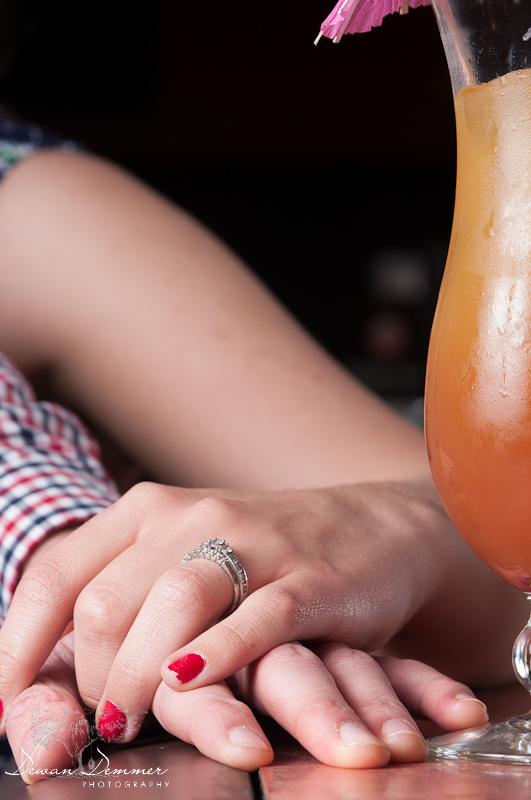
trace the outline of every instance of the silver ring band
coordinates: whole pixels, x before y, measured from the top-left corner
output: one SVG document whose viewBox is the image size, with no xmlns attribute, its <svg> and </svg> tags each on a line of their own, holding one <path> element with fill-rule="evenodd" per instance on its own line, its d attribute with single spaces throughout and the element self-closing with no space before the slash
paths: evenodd
<svg viewBox="0 0 531 800">
<path fill-rule="evenodd" d="M 204 540 L 199 546 L 187 553 L 181 561 L 182 566 L 193 559 L 204 559 L 213 561 L 219 565 L 227 575 L 231 583 L 234 593 L 233 602 L 223 616 L 228 616 L 241 604 L 248 594 L 248 577 L 245 569 L 232 548 L 225 539 L 216 539 Z"/>
</svg>

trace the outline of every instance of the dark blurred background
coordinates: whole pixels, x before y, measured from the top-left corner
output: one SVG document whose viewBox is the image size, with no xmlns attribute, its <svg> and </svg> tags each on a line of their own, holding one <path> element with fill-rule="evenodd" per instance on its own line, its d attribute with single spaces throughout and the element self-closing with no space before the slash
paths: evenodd
<svg viewBox="0 0 531 800">
<path fill-rule="evenodd" d="M 312 41 L 335 0 L 274 0 L 187 3 L 153 0 L 139 2 L 0 0 L 0 44 L 6 68 L 16 29 L 16 57 L 0 85 L 0 98 L 21 116 L 85 143 L 89 148 L 120 163 L 197 215 L 230 243 L 317 338 L 377 391 L 406 404 L 422 393 L 427 339 L 450 232 L 455 176 L 453 104 L 445 60 L 432 11 L 424 8 L 391 18 L 370 34 L 345 37 L 338 47 L 325 39 L 315 48 Z"/>
</svg>

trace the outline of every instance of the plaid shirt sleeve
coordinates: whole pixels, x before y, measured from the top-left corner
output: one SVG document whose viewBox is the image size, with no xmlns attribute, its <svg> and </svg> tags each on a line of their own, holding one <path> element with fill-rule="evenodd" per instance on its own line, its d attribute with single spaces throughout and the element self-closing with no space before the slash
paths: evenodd
<svg viewBox="0 0 531 800">
<path fill-rule="evenodd" d="M 102 465 L 98 446 L 80 420 L 71 412 L 54 403 L 37 401 L 31 387 L 16 368 L 0 352 L 0 622 L 5 617 L 25 560 L 46 536 L 63 528 L 81 524 L 117 500 L 118 490 Z"/>
</svg>

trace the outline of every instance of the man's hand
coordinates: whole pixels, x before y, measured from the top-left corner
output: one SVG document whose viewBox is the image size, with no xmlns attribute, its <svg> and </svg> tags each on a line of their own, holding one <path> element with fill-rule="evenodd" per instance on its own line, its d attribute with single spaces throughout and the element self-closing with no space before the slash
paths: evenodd
<svg viewBox="0 0 531 800">
<path fill-rule="evenodd" d="M 484 708 L 468 689 L 421 663 L 390 658 L 377 660 L 339 644 L 323 645 L 315 653 L 297 642 L 281 645 L 230 680 L 233 691 L 224 682 L 177 694 L 161 681 L 154 696 L 152 712 L 167 732 L 194 745 L 208 757 L 239 769 L 254 770 L 272 761 L 273 749 L 249 706 L 235 696 L 235 692 L 257 709 L 272 716 L 321 762 L 334 766 L 365 768 L 384 766 L 389 760 L 403 762 L 423 760 L 427 748 L 417 726 L 401 699 L 412 710 L 451 730 L 483 723 L 487 717 Z M 97 736 L 89 727 L 76 684 L 74 666 L 74 633 L 69 633 L 57 645 L 32 686 L 20 694 L 11 706 L 7 721 L 7 735 L 21 775 L 28 784 L 44 780 L 51 770 L 75 769 L 83 763 L 85 747 Z"/>
</svg>

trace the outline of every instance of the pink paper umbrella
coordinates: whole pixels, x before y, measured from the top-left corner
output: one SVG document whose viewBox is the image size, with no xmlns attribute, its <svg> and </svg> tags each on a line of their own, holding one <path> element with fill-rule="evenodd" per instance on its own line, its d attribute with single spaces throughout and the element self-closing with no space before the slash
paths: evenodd
<svg viewBox="0 0 531 800">
<path fill-rule="evenodd" d="M 332 39 L 337 44 L 345 33 L 357 33 L 368 32 L 374 27 L 381 25 L 384 17 L 388 15 L 399 11 L 403 14 L 407 13 L 409 6 L 415 8 L 425 5 L 430 5 L 430 0 L 340 0 L 332 12 L 323 23 L 315 43 L 319 41 L 322 36 Z"/>
</svg>

